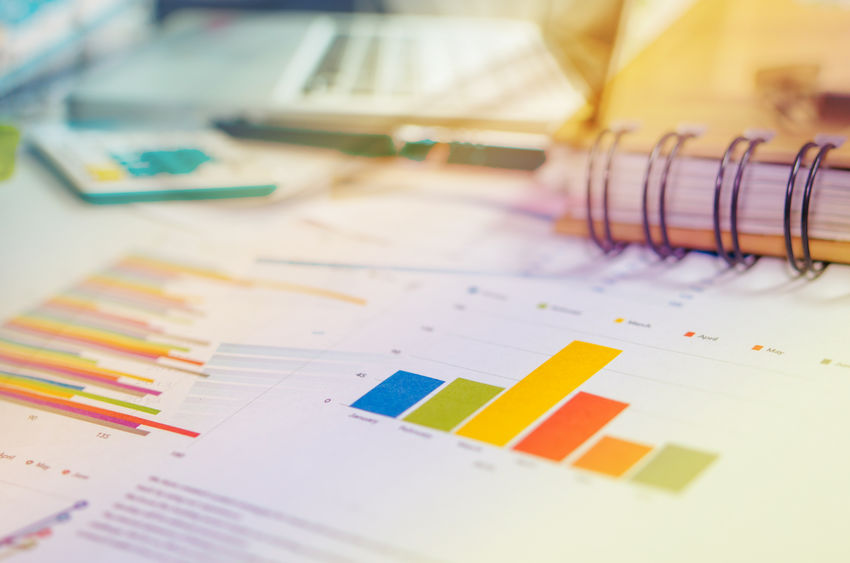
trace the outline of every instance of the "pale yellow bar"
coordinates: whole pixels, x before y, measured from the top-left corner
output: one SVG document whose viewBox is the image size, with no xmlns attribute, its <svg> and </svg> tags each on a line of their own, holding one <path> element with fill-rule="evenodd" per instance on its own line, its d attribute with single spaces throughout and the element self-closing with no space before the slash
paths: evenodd
<svg viewBox="0 0 850 563">
<path fill-rule="evenodd" d="M 458 435 L 501 446 L 506 444 L 616 357 L 622 351 L 586 342 L 574 341 L 540 366 L 507 391 L 457 431 Z"/>
</svg>

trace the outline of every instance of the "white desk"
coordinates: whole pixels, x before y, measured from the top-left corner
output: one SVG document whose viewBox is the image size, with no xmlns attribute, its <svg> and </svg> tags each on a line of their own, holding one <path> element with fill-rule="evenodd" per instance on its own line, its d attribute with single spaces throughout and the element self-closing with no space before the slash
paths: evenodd
<svg viewBox="0 0 850 563">
<path fill-rule="evenodd" d="M 13 178 L 0 184 L 0 262 L 3 274 L 0 280 L 0 318 L 6 318 L 92 271 L 137 241 L 154 239 L 174 228 L 138 213 L 136 205 L 94 206 L 81 201 L 53 175 L 31 156 L 21 152 Z"/>
</svg>

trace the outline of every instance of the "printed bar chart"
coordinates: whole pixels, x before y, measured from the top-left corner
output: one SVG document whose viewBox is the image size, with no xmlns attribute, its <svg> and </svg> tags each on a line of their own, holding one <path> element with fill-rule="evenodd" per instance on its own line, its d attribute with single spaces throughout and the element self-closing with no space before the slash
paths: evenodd
<svg viewBox="0 0 850 563">
<path fill-rule="evenodd" d="M 4 537 L 0 537 L 0 559 L 4 559 L 10 555 L 10 553 L 1 551 L 5 548 L 10 548 L 19 550 L 30 549 L 41 539 L 49 538 L 52 534 L 52 528 L 57 525 L 69 522 L 72 518 L 74 512 L 84 509 L 88 506 L 88 502 L 84 500 L 76 502 L 71 506 L 64 510 L 37 521 L 29 525 L 10 533 Z"/>
<path fill-rule="evenodd" d="M 398 416 L 424 398 L 444 383 L 444 381 L 404 371 L 398 371 L 375 387 L 352 404 L 352 407 L 373 413 L 393 417 Z"/>
<path fill-rule="evenodd" d="M 168 332 L 166 326 L 184 327 L 201 313 L 193 304 L 197 299 L 170 293 L 169 284 L 188 272 L 180 272 L 177 264 L 168 269 L 137 256 L 130 256 L 95 274 L 29 311 L 5 322 L 0 328 L 0 401 L 141 436 L 150 434 L 146 427 L 195 438 L 199 433 L 136 415 L 161 415 L 161 410 L 138 401 L 162 395 L 153 378 L 128 370 L 158 367 L 179 374 L 206 377 L 199 369 L 203 362 L 187 357 L 195 346 L 206 346 L 208 342 Z M 105 367 L 119 360 L 122 370 Z M 103 403 L 108 409 L 91 403 Z"/>
<path fill-rule="evenodd" d="M 84 391 L 84 387 L 35 377 L 16 375 L 0 371 L 0 386 L 7 385 L 17 386 L 18 388 L 40 392 L 46 395 L 62 398 L 77 396 L 151 414 L 157 414 L 161 411 L 157 409 L 102 395 Z"/>
<path fill-rule="evenodd" d="M 199 436 L 197 432 L 135 415 L 143 414 L 163 417 L 161 410 L 150 405 L 149 399 L 161 397 L 169 387 L 169 380 L 187 375 L 207 384 L 197 387 L 205 394 L 198 402 L 211 405 L 216 394 L 226 400 L 235 394 L 233 385 L 230 389 L 208 382 L 208 373 L 202 370 L 204 362 L 191 356 L 211 343 L 181 333 L 206 313 L 201 307 L 205 297 L 219 295 L 214 286 L 225 286 L 247 290 L 261 289 L 312 295 L 324 299 L 362 305 L 367 302 L 358 297 L 321 288 L 275 280 L 240 279 L 202 265 L 182 263 L 156 257 L 132 254 L 97 272 L 34 308 L 0 324 L 0 403 L 17 405 L 141 436 L 150 434 L 146 427 L 192 437 Z M 235 357 L 221 359 L 223 367 L 253 368 L 290 370 L 303 364 L 303 359 Z M 191 295 L 175 294 L 175 281 L 206 285 Z M 242 386 L 237 389 L 243 396 L 255 392 Z M 236 353 L 253 353 L 256 349 L 237 348 Z"/>
<path fill-rule="evenodd" d="M 682 490 L 717 458 L 716 454 L 699 451 L 677 445 L 667 444 L 631 479 L 639 483 L 677 492 Z"/>
<path fill-rule="evenodd" d="M 447 433 L 462 424 L 455 434 L 556 462 L 563 462 L 628 407 L 628 403 L 580 391 L 547 416 L 551 409 L 616 357 L 620 350 L 575 340 L 509 389 L 461 378 L 456 379 L 435 393 L 444 381 L 405 371 L 399 371 L 371 389 L 350 406 L 394 419 L 426 399 L 404 417 L 404 421 Z M 654 450 L 653 446 L 608 436 L 604 436 L 569 463 L 573 467 L 673 492 L 680 492 L 719 456 L 714 454 L 674 445 L 666 445 L 641 467 L 637 466 Z M 542 418 L 541 423 L 510 447 L 512 440 Z M 227 347 L 228 351 L 247 353 L 249 349 Z M 264 349 L 263 354 L 278 355 L 276 350 Z"/>
<path fill-rule="evenodd" d="M 539 426 L 516 445 L 513 449 L 555 461 L 561 461 L 602 428 L 628 406 L 628 404 L 587 393 L 580 392 L 550 416 Z"/>
<path fill-rule="evenodd" d="M 143 425 L 191 437 L 198 437 L 198 433 L 185 429 L 161 423 L 151 420 L 121 413 L 117 411 L 90 406 L 85 404 L 11 388 L 0 384 L 0 399 L 45 411 L 64 415 L 69 417 L 87 421 L 131 433 L 145 435 L 149 433 L 138 428 Z"/>
<path fill-rule="evenodd" d="M 502 395 L 458 430 L 458 435 L 500 446 L 505 445 L 578 387 L 619 355 L 620 350 L 575 340 Z"/>
<path fill-rule="evenodd" d="M 639 461 L 645 457 L 653 447 L 616 438 L 606 436 L 602 438 L 572 464 L 575 467 L 615 477 L 621 477 Z"/>
<path fill-rule="evenodd" d="M 434 429 L 444 431 L 450 431 L 501 392 L 503 388 L 473 381 L 462 378 L 458 378 L 447 386 L 409 415 L 403 420 Z"/>
</svg>

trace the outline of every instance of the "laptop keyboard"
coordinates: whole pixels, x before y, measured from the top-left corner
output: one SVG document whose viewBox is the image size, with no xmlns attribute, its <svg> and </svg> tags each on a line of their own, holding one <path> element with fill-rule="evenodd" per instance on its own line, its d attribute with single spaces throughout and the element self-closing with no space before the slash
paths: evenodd
<svg viewBox="0 0 850 563">
<path fill-rule="evenodd" d="M 452 119 L 457 124 L 509 119 L 514 122 L 557 121 L 564 112 L 564 107 L 575 102 L 567 97 L 571 92 L 554 60 L 547 52 L 537 29 L 529 25 L 511 21 L 446 19 L 401 16 L 385 17 L 358 16 L 350 18 L 321 18 L 314 21 L 298 54 L 282 73 L 274 97 L 281 107 L 299 108 L 306 116 L 325 112 L 338 123 L 336 115 L 352 116 L 356 119 L 383 116 L 406 120 L 413 116 L 419 121 Z"/>
<path fill-rule="evenodd" d="M 313 73 L 306 82 L 303 90 L 306 95 L 321 93 L 334 90 L 337 85 L 345 56 L 347 47 L 351 41 L 351 37 L 346 34 L 338 34 L 332 40 L 330 44 Z"/>
</svg>

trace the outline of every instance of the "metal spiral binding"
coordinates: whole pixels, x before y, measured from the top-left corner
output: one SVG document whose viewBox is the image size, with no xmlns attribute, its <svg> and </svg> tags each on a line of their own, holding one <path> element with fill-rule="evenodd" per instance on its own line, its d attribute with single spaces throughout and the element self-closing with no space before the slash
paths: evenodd
<svg viewBox="0 0 850 563">
<path fill-rule="evenodd" d="M 615 130 L 605 129 L 600 132 L 593 144 L 588 159 L 586 194 L 586 215 L 588 232 L 593 242 L 607 255 L 617 255 L 626 247 L 628 243 L 618 242 L 613 239 L 609 217 L 609 187 L 610 175 L 614 156 L 621 137 L 630 130 L 621 128 Z M 599 150 L 604 139 L 609 135 L 613 135 L 613 139 L 608 149 L 603 174 L 602 200 L 603 212 L 603 227 L 604 239 L 600 239 L 596 231 L 593 216 L 592 194 L 594 166 Z"/>
<path fill-rule="evenodd" d="M 673 248 L 670 242 L 667 228 L 666 211 L 666 190 L 669 173 L 672 164 L 681 148 L 686 141 L 696 136 L 692 133 L 680 133 L 671 131 L 663 135 L 652 149 L 648 161 L 643 184 L 642 207 L 644 236 L 646 243 L 660 258 L 665 259 L 672 256 L 677 259 L 682 258 L 688 251 L 683 248 Z M 656 243 L 653 239 L 650 226 L 648 200 L 649 202 L 649 185 L 653 167 L 661 152 L 671 139 L 675 139 L 675 143 L 670 151 L 666 156 L 659 183 L 659 224 L 661 235 L 661 244 Z"/>
<path fill-rule="evenodd" d="M 754 255 L 744 255 L 740 247 L 738 223 L 738 203 L 744 170 L 748 164 L 755 149 L 760 144 L 767 141 L 761 137 L 750 138 L 745 136 L 738 136 L 729 145 L 721 160 L 715 180 L 715 187 L 713 211 L 713 221 L 714 235 L 717 253 L 731 268 L 741 263 L 746 267 L 752 266 L 758 257 Z M 720 204 L 724 174 L 736 147 L 743 142 L 750 143 L 738 162 L 732 188 L 732 194 L 730 206 L 730 234 L 732 242 L 732 252 L 728 252 L 723 245 L 720 217 Z"/>
<path fill-rule="evenodd" d="M 808 229 L 810 205 L 815 179 L 822 162 L 828 152 L 837 146 L 830 142 L 820 145 L 812 140 L 803 145 L 797 154 L 791 168 L 787 185 L 784 207 L 784 234 L 787 260 L 791 266 L 798 274 L 803 275 L 811 273 L 816 276 L 823 272 L 828 264 L 827 262 L 814 262 L 811 256 Z M 811 164 L 804 189 L 803 200 L 801 209 L 800 230 L 803 257 L 799 259 L 795 256 L 791 231 L 791 209 L 794 189 L 798 173 L 804 158 L 813 148 L 820 148 Z"/>
</svg>

